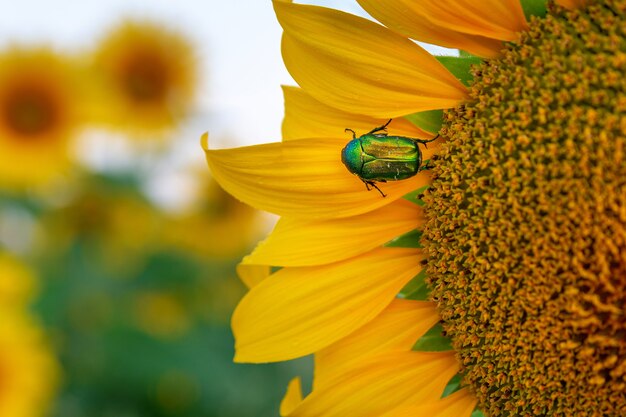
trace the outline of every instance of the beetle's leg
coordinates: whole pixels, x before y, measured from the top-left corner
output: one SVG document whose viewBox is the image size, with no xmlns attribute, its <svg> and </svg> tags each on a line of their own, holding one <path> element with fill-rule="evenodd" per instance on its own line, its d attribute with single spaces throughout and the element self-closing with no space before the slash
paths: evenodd
<svg viewBox="0 0 626 417">
<path fill-rule="evenodd" d="M 383 198 L 386 197 L 386 194 L 383 193 L 377 185 L 373 182 L 371 184 L 378 192 L 379 190 L 379 192 Z"/>
<path fill-rule="evenodd" d="M 356 139 L 356 135 L 354 131 L 354 130 L 347 128 L 343 130 L 345 131 L 343 132 L 351 132 L 353 135 L 353 139 Z"/>
<path fill-rule="evenodd" d="M 377 132 L 382 131 L 386 131 L 387 126 L 389 125 L 392 120 L 393 119 L 389 119 L 385 124 L 379 127 L 375 128 L 371 131 L 367 133 L 367 135 L 376 133 Z"/>
<path fill-rule="evenodd" d="M 382 197 L 386 197 L 386 193 L 385 195 L 376 184 L 374 181 L 362 180 L 366 186 L 367 190 L 370 191 L 372 191 L 371 190 L 370 186 L 376 189 L 382 196 Z"/>
<path fill-rule="evenodd" d="M 418 172 L 419 172 L 432 169 L 434 166 L 430 164 L 431 160 L 429 159 L 424 161 L 424 165 L 423 163 L 418 170 Z"/>
<path fill-rule="evenodd" d="M 431 139 L 427 140 L 417 139 L 415 139 L 415 142 L 423 144 L 427 149 L 427 145 L 426 144 L 434 141 L 440 137 L 439 133 L 437 133 L 437 135 Z"/>
</svg>

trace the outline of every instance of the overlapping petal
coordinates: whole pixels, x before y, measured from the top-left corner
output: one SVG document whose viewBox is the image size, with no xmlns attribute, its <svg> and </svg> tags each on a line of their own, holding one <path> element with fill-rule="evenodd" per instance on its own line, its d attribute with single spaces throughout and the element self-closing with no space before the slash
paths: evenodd
<svg viewBox="0 0 626 417">
<path fill-rule="evenodd" d="M 463 389 L 459 391 L 435 402 L 424 404 L 400 407 L 382 415 L 382 417 L 414 417 L 418 416 L 439 417 L 470 417 L 476 405 L 477 401 L 476 397 L 467 389 Z"/>
<path fill-rule="evenodd" d="M 442 46 L 464 50 L 483 57 L 496 57 L 503 47 L 503 41 L 512 41 L 518 39 L 519 33 L 528 28 L 519 0 L 487 0 L 478 2 L 467 0 L 454 0 L 443 2 L 439 0 L 425 0 L 417 2 L 409 0 L 390 0 L 383 2 L 375 0 L 357 0 L 362 7 L 371 15 L 386 26 L 402 34 L 417 40 Z"/>
<path fill-rule="evenodd" d="M 252 288 L 265 279 L 270 276 L 270 264 L 255 264 L 253 265 L 249 264 L 245 265 L 240 263 L 237 267 L 237 273 L 242 282 L 249 288 Z"/>
<path fill-rule="evenodd" d="M 409 192 L 427 184 L 430 180 L 426 172 L 407 180 L 385 183 L 381 187 L 388 197 L 384 198 L 377 192 L 367 192 L 363 183 L 355 176 L 349 173 L 341 161 L 340 154 L 345 143 L 332 138 L 306 139 L 223 150 L 208 150 L 208 137 L 204 135 L 203 142 L 208 163 L 214 177 L 225 190 L 237 198 L 253 207 L 287 217 L 312 219 L 337 218 L 357 215 L 370 211 L 388 204 Z M 437 146 L 431 146 L 423 152 L 425 159 L 436 150 Z"/>
<path fill-rule="evenodd" d="M 398 292 L 419 270 L 420 251 L 415 249 L 378 248 L 361 256 L 333 264 L 316 267 L 283 268 L 258 284 L 243 298 L 233 315 L 232 326 L 236 341 L 236 362 L 262 362 L 286 360 L 310 354 L 319 350 L 346 336 L 367 323 L 379 314 L 393 299 Z"/>
<path fill-rule="evenodd" d="M 384 27 L 368 20 L 335 10 L 314 6 L 296 4 L 283 1 L 273 1 L 277 17 L 284 30 L 282 49 L 284 62 L 290 73 L 300 86 L 319 101 L 347 112 L 381 118 L 391 118 L 426 110 L 450 108 L 467 98 L 467 89 L 432 56 L 416 44 Z"/>
<path fill-rule="evenodd" d="M 408 404 L 417 404 L 436 401 L 452 376 L 459 370 L 453 353 L 401 352 L 391 352 L 369 358 L 350 371 L 342 374 L 328 383 L 315 390 L 300 403 L 288 416 L 293 417 L 311 417 L 315 416 L 334 417 L 375 417 L 392 408 Z"/>
<path fill-rule="evenodd" d="M 556 0 L 556 3 L 563 7 L 570 9 L 574 9 L 583 7 L 587 4 L 588 0 Z"/>
<path fill-rule="evenodd" d="M 280 405 L 280 415 L 285 416 L 289 415 L 303 400 L 302 395 L 301 381 L 299 377 L 296 377 L 291 380 L 288 385 L 286 393 Z"/>
<path fill-rule="evenodd" d="M 283 140 L 288 140 L 312 137 L 341 137 L 347 127 L 351 129 L 359 135 L 369 132 L 375 127 L 383 125 L 388 119 L 377 118 L 345 112 L 326 105 L 315 99 L 300 88 L 296 87 L 283 86 L 283 90 L 285 105 L 285 115 L 282 127 Z M 433 137 L 432 133 L 420 129 L 405 119 L 397 118 L 392 121 L 388 127 L 389 134 L 427 139 Z M 352 137 L 348 134 L 343 135 L 344 140 L 348 141 Z"/>
<path fill-rule="evenodd" d="M 243 259 L 243 264 L 257 264 L 277 266 L 305 266 L 326 264 L 346 259 L 366 252 L 380 246 L 398 236 L 414 229 L 421 221 L 421 207 L 402 198 L 392 203 L 372 211 L 360 215 L 338 219 L 311 220 L 287 218 L 283 217 L 279 220 L 270 236 L 258 245 L 252 253 Z"/>
<path fill-rule="evenodd" d="M 390 305 L 377 317 L 348 336 L 316 353 L 315 358 L 315 376 L 314 385 L 315 389 L 325 384 L 335 376 L 355 367 L 367 357 L 386 352 L 408 352 L 419 338 L 440 319 L 433 302 L 429 302 L 394 299 Z"/>
</svg>

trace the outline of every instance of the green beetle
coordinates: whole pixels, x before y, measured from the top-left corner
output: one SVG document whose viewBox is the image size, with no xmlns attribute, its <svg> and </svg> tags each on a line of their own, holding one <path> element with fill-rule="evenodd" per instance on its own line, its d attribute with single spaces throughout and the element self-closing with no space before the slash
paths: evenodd
<svg viewBox="0 0 626 417">
<path fill-rule="evenodd" d="M 355 174 L 365 184 L 368 191 L 373 187 L 380 192 L 382 196 L 386 196 L 375 183 L 407 179 L 414 176 L 419 172 L 430 168 L 427 164 L 422 166 L 422 154 L 417 144 L 426 144 L 437 139 L 439 134 L 428 140 L 424 140 L 400 136 L 387 136 L 386 129 L 392 118 L 387 123 L 357 138 L 355 133 L 351 128 L 344 131 L 353 133 L 353 139 L 342 149 L 341 158 L 343 163 L 351 173 Z"/>
</svg>

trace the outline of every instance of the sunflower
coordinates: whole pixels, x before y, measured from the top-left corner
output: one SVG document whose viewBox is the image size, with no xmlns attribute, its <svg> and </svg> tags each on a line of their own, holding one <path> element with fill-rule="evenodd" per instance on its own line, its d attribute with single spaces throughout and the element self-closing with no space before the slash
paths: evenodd
<svg viewBox="0 0 626 417">
<path fill-rule="evenodd" d="M 38 235 L 41 249 L 48 252 L 66 252 L 75 242 L 82 242 L 100 249 L 100 253 L 105 259 L 104 264 L 112 269 L 128 271 L 138 267 L 143 261 L 144 255 L 157 247 L 158 238 L 164 217 L 144 196 L 132 179 L 93 175 L 80 177 L 75 195 L 65 205 L 47 213 L 39 220 L 45 232 Z"/>
<path fill-rule="evenodd" d="M 184 302 L 174 295 L 159 291 L 147 291 L 136 295 L 134 302 L 134 312 L 135 320 L 140 328 L 144 331 L 157 338 L 172 339 L 183 336 L 187 333 L 191 325 L 191 321 Z"/>
<path fill-rule="evenodd" d="M 28 268 L 23 265 L 7 254 L 0 251 L 0 270 L 3 274 L 0 274 L 0 305 L 5 307 L 22 308 L 28 304 L 34 292 L 35 286 L 35 280 Z"/>
<path fill-rule="evenodd" d="M 8 255 L 0 253 L 0 277 L 2 288 L 0 295 L 0 363 L 0 415 L 16 417 L 32 417 L 45 416 L 57 387 L 59 366 L 46 341 L 43 331 L 27 311 L 26 303 L 32 282 L 31 272 Z"/>
<path fill-rule="evenodd" d="M 243 204 L 224 191 L 215 180 L 211 179 L 201 183 L 195 199 L 188 208 L 177 214 L 172 214 L 164 224 L 163 233 L 159 240 L 172 247 L 204 258 L 208 257 L 217 258 L 235 259 L 247 251 L 258 238 L 259 232 L 259 221 L 256 210 L 247 205 Z M 202 234 L 203 238 L 198 239 L 198 233 Z"/>
<path fill-rule="evenodd" d="M 151 22 L 126 21 L 111 31 L 102 41 L 92 57 L 92 66 L 97 82 L 96 94 L 100 104 L 95 110 L 95 121 L 111 127 L 142 134 L 151 133 L 159 133 L 172 128 L 191 112 L 193 102 L 197 76 L 196 62 L 191 43 L 182 35 Z"/>
<path fill-rule="evenodd" d="M 240 263 L 239 274 L 250 288 L 231 319 L 237 348 L 235 360 L 245 362 L 279 361 L 315 354 L 315 376 L 312 392 L 303 399 L 298 378 L 289 385 L 280 414 L 294 416 L 487 416 L 622 416 L 626 414 L 625 269 L 626 86 L 626 1 L 614 0 L 537 2 L 513 0 L 463 1 L 358 0 L 360 5 L 381 24 L 327 8 L 274 1 L 275 12 L 284 30 L 282 49 L 286 66 L 301 88 L 286 87 L 283 142 L 226 150 L 209 150 L 204 137 L 208 163 L 220 185 L 244 202 L 282 216 L 271 235 Z M 431 140 L 437 132 L 442 138 L 423 151 L 432 168 L 407 180 L 378 184 L 387 197 L 370 191 L 341 164 L 340 152 L 350 138 L 341 135 L 345 127 L 364 134 L 390 119 L 389 134 Z M 432 57 L 412 39 L 462 50 L 458 57 Z"/>
<path fill-rule="evenodd" d="M 68 142 L 82 122 L 82 116 L 79 111 L 81 79 L 71 61 L 45 48 L 21 48 L 15 47 L 0 53 L 0 187 L 18 188 L 45 183 L 62 172 L 68 166 Z"/>
<path fill-rule="evenodd" d="M 58 374 L 58 366 L 45 341 L 44 335 L 39 327 L 31 318 L 19 313 L 1 308 L 2 320 L 0 324 L 0 372 L 2 384 L 0 386 L 0 413 L 7 416 L 26 417 L 43 416 L 50 404 L 57 384 Z"/>
</svg>

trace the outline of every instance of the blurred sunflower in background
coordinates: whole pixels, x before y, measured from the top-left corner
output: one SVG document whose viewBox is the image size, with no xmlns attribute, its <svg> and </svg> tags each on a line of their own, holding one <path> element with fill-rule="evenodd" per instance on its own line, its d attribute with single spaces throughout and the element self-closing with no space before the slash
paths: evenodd
<svg viewBox="0 0 626 417">
<path fill-rule="evenodd" d="M 286 112 L 282 142 L 227 150 L 209 150 L 206 135 L 203 140 L 212 174 L 225 189 L 244 202 L 282 216 L 272 234 L 243 261 L 238 271 L 250 289 L 234 313 L 232 324 L 236 339 L 236 362 L 280 361 L 315 354 L 315 375 L 312 392 L 303 399 L 299 379 L 291 382 L 280 411 L 283 416 L 473 416 L 587 415 L 617 417 L 626 414 L 626 343 L 624 339 L 626 184 L 626 82 L 626 2 L 622 0 L 556 1 L 493 0 L 473 3 L 464 1 L 358 0 L 359 5 L 383 25 L 332 9 L 274 0 L 274 10 L 284 30 L 282 49 L 285 65 L 302 89 L 285 88 Z M 393 118 L 388 134 L 428 139 L 439 133 L 442 138 L 423 152 L 435 168 L 404 181 L 379 184 L 387 198 L 370 191 L 341 164 L 341 148 L 351 139 L 341 135 L 346 127 L 365 133 Z M 433 57 L 410 39 L 460 49 L 457 57 Z"/>
<path fill-rule="evenodd" d="M 163 141 L 192 123 L 198 80 L 197 50 L 186 37 L 160 23 L 126 19 L 106 34 L 94 51 L 58 54 L 51 49 L 15 45 L 0 51 L 0 416 L 23 417 L 191 416 L 238 415 L 274 414 L 283 388 L 258 382 L 268 380 L 286 381 L 307 369 L 302 363 L 254 368 L 232 365 L 232 336 L 228 322 L 234 306 L 245 290 L 234 277 L 236 262 L 253 244 L 262 223 L 253 209 L 225 193 L 214 180 L 198 181 L 198 192 L 190 199 L 184 184 L 173 192 L 162 192 L 181 177 L 191 155 L 185 153 L 185 140 Z M 75 30 L 70 16 L 63 16 L 63 29 Z M 143 145 L 156 143 L 157 152 L 147 152 Z M 91 13 L 92 5 L 75 13 Z M 190 11 L 175 5 L 171 10 Z"/>
<path fill-rule="evenodd" d="M 144 21 L 134 21 L 128 20 L 112 30 L 103 39 L 91 58 L 91 66 L 95 79 L 95 122 L 119 130 L 141 135 L 149 135 L 162 134 L 173 129 L 188 116 L 194 107 L 194 103 L 198 69 L 192 46 L 187 39 L 180 34 L 160 24 Z"/>
<path fill-rule="evenodd" d="M 47 48 L 22 48 L 14 47 L 0 52 L 0 187 L 14 189 L 40 185 L 65 173 L 70 163 L 70 141 L 84 122 L 84 114 L 81 114 L 81 91 L 84 86 L 84 78 L 71 59 L 60 55 Z"/>
<path fill-rule="evenodd" d="M 57 390 L 59 377 L 59 367 L 54 354 L 51 350 L 42 329 L 28 310 L 34 295 L 33 290 L 35 282 L 31 272 L 23 265 L 5 253 L 0 252 L 0 324 L 0 373 L 1 377 L 0 392 L 0 415 L 20 417 L 47 416 Z"/>
<path fill-rule="evenodd" d="M 260 226 L 260 220 L 257 211 L 249 206 L 240 202 L 222 189 L 214 179 L 208 177 L 203 173 L 198 175 L 204 178 L 198 182 L 194 198 L 185 209 L 178 213 L 172 213 L 163 229 L 163 234 L 160 239 L 161 243 L 171 245 L 201 258 L 216 258 L 231 259 L 250 249 L 249 244 L 259 238 Z M 199 234 L 207 238 L 198 238 Z"/>
<path fill-rule="evenodd" d="M 31 271 L 25 266 L 6 253 L 0 250 L 0 270 L 2 273 L 0 276 L 0 298 L 2 306 L 13 308 L 17 310 L 25 308 L 34 296 L 36 284 Z"/>
<path fill-rule="evenodd" d="M 160 244 L 157 238 L 166 215 L 152 204 L 142 192 L 138 180 L 121 175 L 108 175 L 83 173 L 76 175 L 75 188 L 64 201 L 53 210 L 44 212 L 39 219 L 41 229 L 37 237 L 37 251 L 61 254 L 80 244 L 96 249 L 98 256 L 102 256 L 106 267 L 112 270 L 131 270 L 141 264 L 146 254 L 155 250 Z"/>
</svg>

